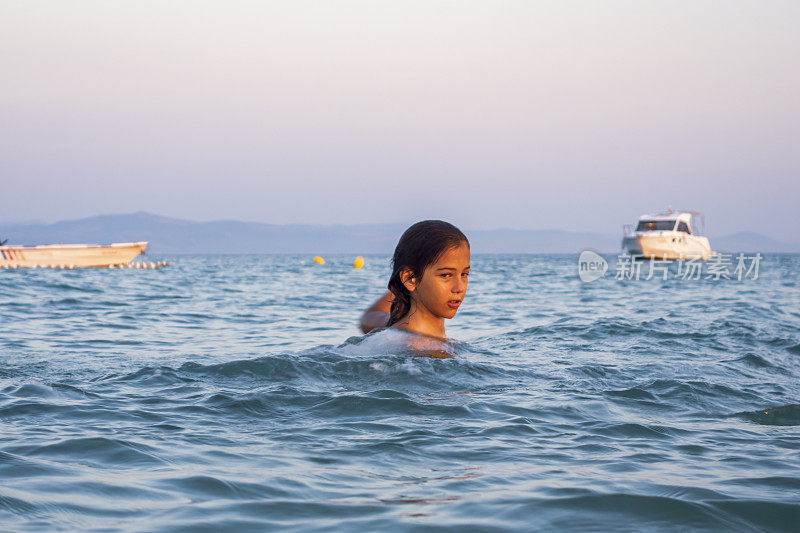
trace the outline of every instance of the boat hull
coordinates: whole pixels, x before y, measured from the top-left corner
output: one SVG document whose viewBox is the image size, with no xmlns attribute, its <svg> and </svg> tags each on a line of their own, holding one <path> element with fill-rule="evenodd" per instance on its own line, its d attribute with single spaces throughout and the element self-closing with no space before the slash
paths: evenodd
<svg viewBox="0 0 800 533">
<path fill-rule="evenodd" d="M 639 233 L 623 237 L 622 249 L 631 255 L 647 258 L 673 260 L 686 259 L 697 259 L 706 260 L 714 256 L 707 238 L 687 234 L 680 232 L 669 231 L 667 232 L 655 232 Z"/>
<path fill-rule="evenodd" d="M 0 246 L 0 267 L 8 268 L 25 267 L 104 267 L 126 265 L 146 249 L 148 242 L 137 242 L 133 243 L 115 243 L 107 246 L 95 245 L 47 245 L 31 247 L 17 246 Z"/>
</svg>

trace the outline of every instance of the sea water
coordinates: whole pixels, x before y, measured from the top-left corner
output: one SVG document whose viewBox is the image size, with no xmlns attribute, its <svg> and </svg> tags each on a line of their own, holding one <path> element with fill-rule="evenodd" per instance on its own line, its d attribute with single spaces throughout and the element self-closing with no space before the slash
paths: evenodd
<svg viewBox="0 0 800 533">
<path fill-rule="evenodd" d="M 171 256 L 169 267 L 157 270 L 0 270 L 0 529 L 15 531 L 176 531 L 351 530 L 392 531 L 647 530 L 798 531 L 800 516 L 800 255 L 766 255 L 756 279 L 616 279 L 613 270 L 590 284 L 578 279 L 576 255 L 474 255 L 467 297 L 446 331 L 455 342 L 455 359 L 412 357 L 390 330 L 362 337 L 356 325 L 361 311 L 384 292 L 389 272 L 388 256 L 367 256 L 364 269 L 352 269 L 353 256 L 332 256 L 321 266 L 305 256 Z"/>
</svg>

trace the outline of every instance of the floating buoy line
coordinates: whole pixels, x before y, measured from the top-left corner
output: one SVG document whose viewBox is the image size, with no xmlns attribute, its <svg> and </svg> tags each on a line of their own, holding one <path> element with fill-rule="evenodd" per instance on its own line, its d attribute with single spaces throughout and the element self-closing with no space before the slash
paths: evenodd
<svg viewBox="0 0 800 533">
<path fill-rule="evenodd" d="M 362 269 L 365 263 L 363 256 L 357 256 L 353 263 L 353 269 Z M 314 256 L 313 261 L 317 264 L 325 264 L 325 259 L 320 256 Z"/>
<path fill-rule="evenodd" d="M 35 264 L 29 267 L 23 267 L 16 264 L 0 264 L 0 268 L 5 269 L 30 268 L 43 268 L 64 269 L 87 268 L 99 268 L 122 269 L 156 269 L 168 266 L 170 264 L 166 261 L 160 261 L 156 262 L 136 262 L 121 264 L 111 265 L 100 267 L 77 267 L 72 264 Z"/>
</svg>

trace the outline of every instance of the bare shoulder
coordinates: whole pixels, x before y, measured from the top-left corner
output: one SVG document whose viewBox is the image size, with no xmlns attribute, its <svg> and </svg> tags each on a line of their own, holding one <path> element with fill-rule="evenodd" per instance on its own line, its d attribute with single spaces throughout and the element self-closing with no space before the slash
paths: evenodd
<svg viewBox="0 0 800 533">
<path fill-rule="evenodd" d="M 390 291 L 379 298 L 362 314 L 359 325 L 363 333 L 368 333 L 374 329 L 383 327 L 387 325 L 390 316 L 391 306 L 394 296 Z"/>
</svg>

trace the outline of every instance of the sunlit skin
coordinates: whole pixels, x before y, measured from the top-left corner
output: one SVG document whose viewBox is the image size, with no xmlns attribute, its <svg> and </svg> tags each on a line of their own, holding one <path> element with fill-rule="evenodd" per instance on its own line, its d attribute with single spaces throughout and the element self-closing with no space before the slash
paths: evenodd
<svg viewBox="0 0 800 533">
<path fill-rule="evenodd" d="M 392 327 L 446 340 L 444 320 L 454 317 L 466 294 L 470 267 L 470 250 L 466 242 L 445 251 L 437 260 L 426 268 L 420 277 L 414 277 L 410 270 L 401 271 L 401 280 L 411 294 L 411 308 L 408 314 Z"/>
</svg>

